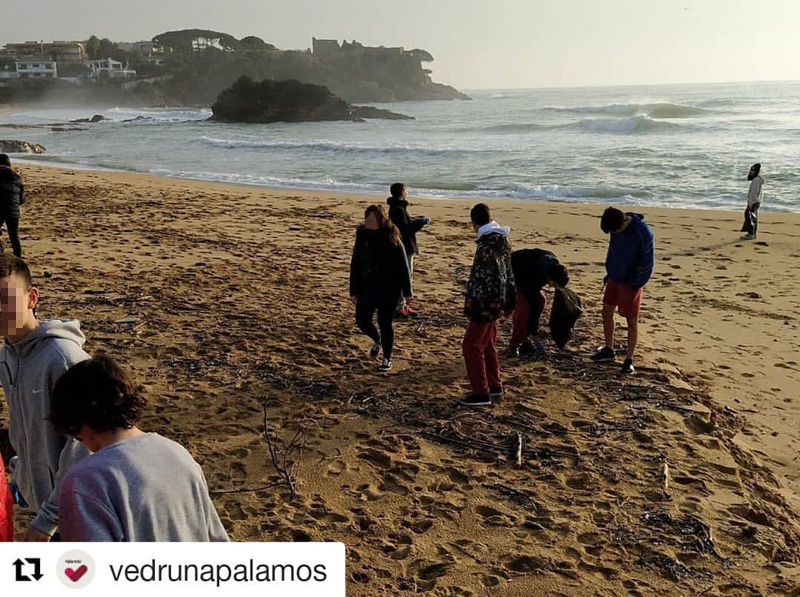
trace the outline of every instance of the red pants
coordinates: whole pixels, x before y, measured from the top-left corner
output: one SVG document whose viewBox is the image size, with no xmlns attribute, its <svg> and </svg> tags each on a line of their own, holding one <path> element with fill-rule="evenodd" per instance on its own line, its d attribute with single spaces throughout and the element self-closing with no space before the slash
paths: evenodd
<svg viewBox="0 0 800 597">
<path fill-rule="evenodd" d="M 13 541 L 12 512 L 13 506 L 13 501 L 10 492 L 9 492 L 2 460 L 0 458 L 0 542 L 9 542 Z"/>
<path fill-rule="evenodd" d="M 497 331 L 498 326 L 497 322 L 479 322 L 470 320 L 463 342 L 462 346 L 467 372 L 472 388 L 473 393 L 481 395 L 488 395 L 491 389 L 496 389 L 502 387 L 498 357 L 496 349 Z"/>
<path fill-rule="evenodd" d="M 542 289 L 536 296 L 536 300 L 533 306 L 521 292 L 516 293 L 516 304 L 513 319 L 513 331 L 510 343 L 511 346 L 517 347 L 521 346 L 528 336 L 532 334 L 538 334 L 539 320 L 544 310 L 546 303 L 546 295 Z"/>
</svg>

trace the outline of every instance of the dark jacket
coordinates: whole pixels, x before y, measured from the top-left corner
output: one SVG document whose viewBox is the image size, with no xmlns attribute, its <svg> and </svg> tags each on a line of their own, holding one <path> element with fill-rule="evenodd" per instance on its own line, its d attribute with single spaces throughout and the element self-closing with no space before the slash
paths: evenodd
<svg viewBox="0 0 800 597">
<path fill-rule="evenodd" d="M 513 271 L 511 265 L 511 246 L 506 235 L 498 232 L 482 235 L 477 241 L 477 248 L 467 288 L 465 304 L 465 315 L 474 320 L 488 322 L 498 320 L 504 313 L 514 310 L 516 290 Z"/>
<path fill-rule="evenodd" d="M 24 202 L 24 184 L 22 179 L 18 173 L 8 166 L 0 166 L 0 214 L 4 217 L 12 217 L 19 218 L 20 214 L 20 207 Z"/>
<path fill-rule="evenodd" d="M 419 218 L 412 220 L 408 214 L 407 209 L 409 203 L 405 199 L 393 197 L 389 197 L 386 202 L 389 206 L 389 218 L 400 231 L 404 247 L 408 256 L 410 256 L 418 253 L 418 247 L 416 239 L 416 233 L 420 231 L 424 226 L 423 219 Z"/>
<path fill-rule="evenodd" d="M 370 230 L 361 225 L 357 230 L 350 269 L 350 295 L 366 301 L 387 302 L 397 301 L 401 295 L 408 298 L 412 296 L 412 288 L 407 259 L 403 246 L 391 242 L 389 231 L 385 229 Z"/>
<path fill-rule="evenodd" d="M 529 300 L 533 300 L 534 296 L 540 292 L 549 282 L 548 274 L 553 265 L 557 265 L 559 261 L 552 252 L 538 248 L 534 249 L 523 249 L 514 251 L 511 257 L 511 263 L 517 290 Z"/>
<path fill-rule="evenodd" d="M 629 213 L 631 220 L 630 224 L 621 232 L 611 234 L 606 261 L 606 267 L 607 277 L 618 283 L 627 284 L 637 289 L 643 287 L 650 279 L 654 266 L 654 235 L 651 229 L 644 221 L 644 215 Z"/>
</svg>

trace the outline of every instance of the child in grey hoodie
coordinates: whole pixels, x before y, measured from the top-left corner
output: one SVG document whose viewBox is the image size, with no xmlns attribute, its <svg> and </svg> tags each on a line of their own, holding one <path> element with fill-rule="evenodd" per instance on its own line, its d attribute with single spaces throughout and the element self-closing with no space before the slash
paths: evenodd
<svg viewBox="0 0 800 597">
<path fill-rule="evenodd" d="M 56 431 L 47 420 L 50 408 L 51 393 L 57 379 L 74 364 L 88 358 L 82 347 L 85 341 L 78 322 L 63 320 L 38 321 L 34 314 L 39 292 L 33 285 L 29 268 L 21 259 L 2 253 L 0 260 L 0 330 L 5 339 L 0 351 L 0 378 L 9 406 L 10 421 L 9 428 L 10 442 L 18 457 L 10 478 L 22 498 L 37 513 L 25 535 L 26 541 L 49 541 L 59 526 L 58 491 L 63 475 L 72 464 L 88 455 L 88 451 L 76 440 Z"/>
<path fill-rule="evenodd" d="M 141 391 L 114 360 L 106 356 L 98 356 L 76 365 L 60 378 L 53 391 L 50 421 L 63 433 L 77 437 L 93 454 L 71 468 L 64 479 L 59 496 L 61 537 L 65 541 L 168 542 L 227 542 L 228 537 L 211 500 L 202 470 L 187 451 L 178 444 L 155 433 L 145 433 L 136 426 L 146 403 Z"/>
</svg>

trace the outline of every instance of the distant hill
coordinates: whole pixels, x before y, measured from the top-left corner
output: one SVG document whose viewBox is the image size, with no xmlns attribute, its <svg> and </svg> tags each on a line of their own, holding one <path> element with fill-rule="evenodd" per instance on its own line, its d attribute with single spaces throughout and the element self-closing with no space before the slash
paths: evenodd
<svg viewBox="0 0 800 597">
<path fill-rule="evenodd" d="M 124 78 L 92 77 L 86 62 L 58 62 L 58 72 L 64 78 L 57 80 L 16 80 L 4 85 L 0 82 L 0 103 L 17 103 L 54 102 L 67 105 L 102 105 L 110 102 L 120 105 L 210 106 L 219 94 L 243 76 L 258 80 L 293 80 L 327 87 L 332 93 L 350 103 L 471 99 L 453 87 L 433 82 L 430 70 L 423 66 L 434 61 L 433 55 L 422 49 L 407 50 L 400 47 L 369 47 L 356 42 L 314 39 L 310 50 L 282 50 L 258 37 L 250 36 L 239 39 L 222 32 L 198 29 L 188 29 L 161 33 L 148 42 L 120 43 L 94 36 L 85 42 L 73 42 L 78 46 L 83 46 L 88 59 L 112 58 L 126 67 Z M 7 57 L 0 67 L 13 69 L 14 59 Z"/>
</svg>

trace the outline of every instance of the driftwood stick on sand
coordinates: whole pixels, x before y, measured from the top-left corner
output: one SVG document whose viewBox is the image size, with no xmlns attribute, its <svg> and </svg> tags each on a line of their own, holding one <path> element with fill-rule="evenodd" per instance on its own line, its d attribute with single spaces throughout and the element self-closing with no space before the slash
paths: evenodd
<svg viewBox="0 0 800 597">
<path fill-rule="evenodd" d="M 524 439 L 521 433 L 517 430 L 516 435 L 517 444 L 516 451 L 516 462 L 518 467 L 520 468 L 522 467 L 522 463 L 524 447 Z"/>
<path fill-rule="evenodd" d="M 282 480 L 278 485 L 285 485 L 290 490 L 290 499 L 294 499 L 296 492 L 297 467 L 302 457 L 303 450 L 306 442 L 308 431 L 305 426 L 298 430 L 288 444 L 281 450 L 283 458 L 279 457 L 277 444 L 278 438 L 276 430 L 274 439 L 268 422 L 267 401 L 262 402 L 264 434 L 273 466 Z"/>
<path fill-rule="evenodd" d="M 667 494 L 669 492 L 670 474 L 668 462 L 665 460 L 663 468 L 663 478 L 664 490 Z"/>
</svg>

